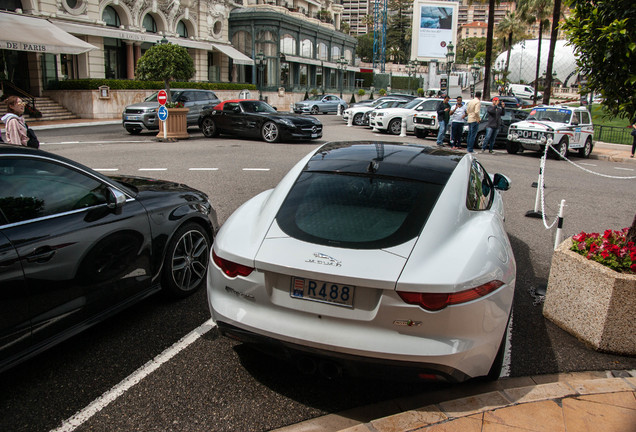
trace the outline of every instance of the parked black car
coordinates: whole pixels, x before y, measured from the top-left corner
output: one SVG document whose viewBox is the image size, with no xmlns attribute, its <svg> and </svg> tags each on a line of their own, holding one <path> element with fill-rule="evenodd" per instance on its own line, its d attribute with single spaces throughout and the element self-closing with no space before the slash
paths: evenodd
<svg viewBox="0 0 636 432">
<path fill-rule="evenodd" d="M 275 108 L 263 101 L 256 100 L 236 99 L 222 102 L 212 109 L 207 109 L 202 112 L 198 122 L 199 126 L 206 137 L 214 137 L 220 134 L 235 135 L 262 139 L 267 142 L 277 142 L 281 140 L 316 139 L 322 137 L 322 123 L 316 118 L 311 116 L 278 112 Z"/>
<path fill-rule="evenodd" d="M 71 160 L 42 151 L 14 145 L 0 145 L 0 372 L 34 355 L 162 289 L 167 294 L 179 298 L 189 295 L 205 284 L 211 244 L 218 229 L 216 214 L 204 193 L 182 184 L 139 177 L 107 177 Z"/>
<path fill-rule="evenodd" d="M 502 124 L 495 139 L 495 147 L 506 147 L 509 126 L 513 123 L 524 120 L 528 117 L 529 112 L 524 110 L 509 108 L 505 107 L 505 113 L 502 117 Z M 486 133 L 486 126 L 488 117 L 487 108 L 488 106 L 493 105 L 489 102 L 481 102 L 481 110 L 480 108 L 481 119 L 479 125 L 475 143 L 475 149 L 480 149 L 482 148 Z M 467 145 L 467 137 L 468 127 L 464 126 L 462 137 L 462 145 Z M 450 142 L 450 126 L 446 130 L 445 140 Z"/>
<path fill-rule="evenodd" d="M 515 96 L 497 96 L 504 105 L 505 108 L 516 108 L 521 109 L 524 105 L 523 101 Z"/>
</svg>

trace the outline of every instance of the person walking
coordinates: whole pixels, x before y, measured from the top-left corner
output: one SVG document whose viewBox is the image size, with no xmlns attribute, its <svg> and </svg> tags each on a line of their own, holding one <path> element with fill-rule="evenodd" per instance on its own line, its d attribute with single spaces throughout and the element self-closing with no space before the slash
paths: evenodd
<svg viewBox="0 0 636 432">
<path fill-rule="evenodd" d="M 632 128 L 631 134 L 633 138 L 633 142 L 632 145 L 630 158 L 634 158 L 635 153 L 636 149 L 636 116 L 632 121 L 631 129 Z"/>
<path fill-rule="evenodd" d="M 26 146 L 28 141 L 26 124 L 22 116 L 25 109 L 25 104 L 18 96 L 9 96 L 6 101 L 7 107 L 7 112 L 1 119 L 5 125 L 5 132 L 6 142 L 12 144 Z"/>
<path fill-rule="evenodd" d="M 445 135 L 446 129 L 449 123 L 450 114 L 449 113 L 451 108 L 449 102 L 449 95 L 444 95 L 442 101 L 440 101 L 436 108 L 439 128 L 437 139 L 437 146 L 443 146 L 443 140 Z"/>
<path fill-rule="evenodd" d="M 486 130 L 486 135 L 483 143 L 482 152 L 485 152 L 488 146 L 489 153 L 493 153 L 494 145 L 498 131 L 502 124 L 502 117 L 505 112 L 503 105 L 498 97 L 494 97 L 492 100 L 492 104 L 487 109 L 488 116 Z"/>
<path fill-rule="evenodd" d="M 454 107 L 450 110 L 451 133 L 450 141 L 451 141 L 451 149 L 457 149 L 461 148 L 461 142 L 464 124 L 465 124 L 466 110 L 466 105 L 463 101 L 461 96 L 457 96 L 457 101 Z"/>
<path fill-rule="evenodd" d="M 469 102 L 466 107 L 466 111 L 468 126 L 467 148 L 467 152 L 472 153 L 474 148 L 474 145 L 477 133 L 480 120 L 481 96 L 482 95 L 481 91 L 476 91 L 474 99 Z"/>
</svg>

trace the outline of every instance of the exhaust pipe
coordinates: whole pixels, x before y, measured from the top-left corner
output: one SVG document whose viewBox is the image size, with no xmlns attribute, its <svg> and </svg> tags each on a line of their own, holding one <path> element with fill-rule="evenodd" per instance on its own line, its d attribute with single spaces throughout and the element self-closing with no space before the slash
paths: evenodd
<svg viewBox="0 0 636 432">
<path fill-rule="evenodd" d="M 311 375 L 315 374 L 318 368 L 317 362 L 313 359 L 309 357 L 301 357 L 297 359 L 296 364 L 297 369 L 302 373 L 306 375 Z"/>
<path fill-rule="evenodd" d="M 320 361 L 318 368 L 322 376 L 330 380 L 342 377 L 343 371 L 342 367 L 337 363 L 325 361 Z"/>
</svg>

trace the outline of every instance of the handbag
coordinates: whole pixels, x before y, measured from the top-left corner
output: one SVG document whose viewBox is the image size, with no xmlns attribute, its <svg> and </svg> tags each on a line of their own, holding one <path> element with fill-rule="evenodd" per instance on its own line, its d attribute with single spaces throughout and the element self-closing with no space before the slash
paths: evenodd
<svg viewBox="0 0 636 432">
<path fill-rule="evenodd" d="M 635 136 L 636 138 L 636 129 L 632 129 L 631 134 L 631 136 Z"/>
<path fill-rule="evenodd" d="M 32 129 L 28 127 L 25 122 L 25 124 L 27 129 L 26 133 L 28 138 L 27 145 L 28 147 L 38 149 L 39 147 L 39 141 L 36 135 Z"/>
</svg>

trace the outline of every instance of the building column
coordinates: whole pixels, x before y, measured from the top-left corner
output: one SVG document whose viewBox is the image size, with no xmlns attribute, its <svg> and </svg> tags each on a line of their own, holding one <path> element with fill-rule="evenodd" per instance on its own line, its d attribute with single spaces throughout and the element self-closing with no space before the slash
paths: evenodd
<svg viewBox="0 0 636 432">
<path fill-rule="evenodd" d="M 127 79 L 135 79 L 135 73 L 134 50 L 134 44 L 131 42 L 125 42 L 126 48 L 126 53 L 127 75 Z"/>
<path fill-rule="evenodd" d="M 136 71 L 136 66 L 140 57 L 141 57 L 141 43 L 135 43 L 134 46 L 134 67 Z"/>
</svg>

